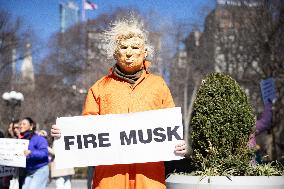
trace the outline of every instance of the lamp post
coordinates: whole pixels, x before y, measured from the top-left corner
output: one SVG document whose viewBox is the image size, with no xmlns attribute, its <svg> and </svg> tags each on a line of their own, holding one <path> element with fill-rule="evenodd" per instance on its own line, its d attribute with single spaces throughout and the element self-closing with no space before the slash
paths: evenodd
<svg viewBox="0 0 284 189">
<path fill-rule="evenodd" d="M 22 93 L 14 91 L 9 91 L 11 92 L 7 92 L 3 93 L 2 97 L 5 102 L 6 100 L 6 105 L 10 107 L 10 112 L 11 118 L 10 120 L 14 121 L 15 119 L 15 114 L 16 110 L 15 112 L 17 106 L 21 106 L 21 102 L 24 101 L 24 97 Z"/>
</svg>

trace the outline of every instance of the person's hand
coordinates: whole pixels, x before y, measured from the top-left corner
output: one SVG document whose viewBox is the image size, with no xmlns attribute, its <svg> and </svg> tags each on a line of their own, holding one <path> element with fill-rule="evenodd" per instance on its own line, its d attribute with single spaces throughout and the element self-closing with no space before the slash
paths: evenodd
<svg viewBox="0 0 284 189">
<path fill-rule="evenodd" d="M 184 140 L 182 141 L 178 144 L 175 146 L 175 151 L 174 149 L 175 154 L 181 156 L 185 156 L 187 152 L 187 146 L 185 141 Z"/>
<path fill-rule="evenodd" d="M 31 154 L 31 150 L 24 150 L 24 154 L 26 157 Z"/>
<path fill-rule="evenodd" d="M 61 132 L 59 128 L 55 125 L 52 125 L 51 132 L 51 136 L 57 138 L 55 139 L 59 139 L 61 136 Z"/>
</svg>

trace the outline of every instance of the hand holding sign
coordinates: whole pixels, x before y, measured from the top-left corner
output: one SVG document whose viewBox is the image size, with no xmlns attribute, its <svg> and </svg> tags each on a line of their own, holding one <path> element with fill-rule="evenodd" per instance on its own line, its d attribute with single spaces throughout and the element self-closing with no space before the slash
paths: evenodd
<svg viewBox="0 0 284 189">
<path fill-rule="evenodd" d="M 179 155 L 180 156 L 185 156 L 187 152 L 187 147 L 185 142 L 183 139 L 183 141 L 175 146 L 175 154 Z"/>
<path fill-rule="evenodd" d="M 24 150 L 24 155 L 27 156 L 31 154 L 31 151 L 29 150 Z"/>
<path fill-rule="evenodd" d="M 57 127 L 59 126 L 53 125 L 52 124 L 51 132 L 51 136 L 57 138 L 55 139 L 59 139 L 61 137 L 61 133 L 59 128 Z"/>
</svg>

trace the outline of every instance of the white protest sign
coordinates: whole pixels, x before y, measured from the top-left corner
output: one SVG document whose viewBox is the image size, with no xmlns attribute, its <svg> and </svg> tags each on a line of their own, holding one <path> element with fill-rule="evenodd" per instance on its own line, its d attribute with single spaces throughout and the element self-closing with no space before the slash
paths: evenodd
<svg viewBox="0 0 284 189">
<path fill-rule="evenodd" d="M 17 174 L 16 173 L 16 168 L 15 167 L 1 166 L 0 167 L 0 177 L 8 176 L 13 175 Z"/>
<path fill-rule="evenodd" d="M 54 141 L 55 159 L 56 169 L 75 167 L 80 167 L 102 165 L 125 164 L 176 160 L 184 158 L 174 154 L 175 145 L 179 143 L 183 138 L 183 130 L 181 108 L 169 108 L 164 109 L 125 114 L 114 114 L 90 116 L 62 117 L 57 119 L 56 123 L 61 131 L 61 138 Z"/>
<path fill-rule="evenodd" d="M 270 101 L 274 100 L 275 98 L 276 100 L 276 97 L 275 82 L 273 78 L 269 78 L 265 80 L 261 80 L 260 84 L 261 86 L 261 91 L 264 104 L 268 103 L 270 98 Z"/>
<path fill-rule="evenodd" d="M 24 150 L 27 150 L 28 148 L 29 141 L 24 139 L 18 139 L 4 138 L 0 138 L 0 165 L 10 166 L 17 167 L 26 167 L 26 157 L 24 154 Z"/>
</svg>

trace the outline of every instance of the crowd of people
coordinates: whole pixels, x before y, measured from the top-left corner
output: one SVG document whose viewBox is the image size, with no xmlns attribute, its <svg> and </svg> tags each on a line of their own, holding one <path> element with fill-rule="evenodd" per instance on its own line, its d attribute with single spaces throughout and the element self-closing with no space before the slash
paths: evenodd
<svg viewBox="0 0 284 189">
<path fill-rule="evenodd" d="M 22 168 L 14 167 L 15 171 L 13 175 L 3 176 L 5 177 L 0 177 L 0 188 L 7 189 L 45 189 L 48 183 L 52 179 L 56 180 L 55 181 L 57 189 L 71 189 L 71 176 L 75 173 L 74 169 L 68 169 L 56 170 L 54 165 L 54 161 L 55 155 L 52 149 L 52 141 L 49 141 L 48 133 L 44 130 L 37 130 L 36 122 L 32 118 L 28 117 L 24 117 L 23 119 L 17 120 L 12 121 L 9 125 L 6 132 L 2 132 L 1 138 L 5 138 L 24 139 L 29 140 L 28 149 L 23 152 L 26 157 L 26 167 Z"/>
</svg>

